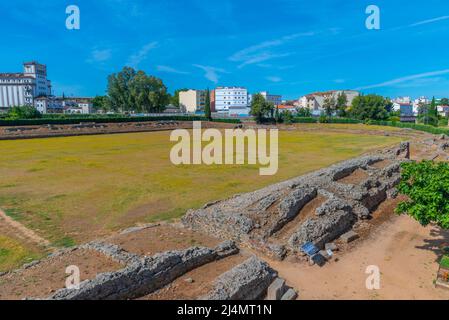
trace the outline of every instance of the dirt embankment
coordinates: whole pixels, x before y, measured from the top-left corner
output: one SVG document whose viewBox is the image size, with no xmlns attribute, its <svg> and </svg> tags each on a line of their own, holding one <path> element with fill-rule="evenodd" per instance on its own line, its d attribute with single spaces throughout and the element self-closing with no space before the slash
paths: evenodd
<svg viewBox="0 0 449 320">
<path fill-rule="evenodd" d="M 178 129 L 192 129 L 193 125 L 193 121 L 152 121 L 150 122 L 138 122 L 116 123 L 83 123 L 72 125 L 38 125 L 22 126 L 0 127 L 0 140 L 11 140 L 26 139 L 41 138 L 74 136 L 91 135 L 110 134 L 157 131 L 162 131 Z M 236 124 L 223 123 L 217 122 L 202 122 L 202 127 L 207 128 L 211 127 L 216 128 L 234 128 Z"/>
</svg>

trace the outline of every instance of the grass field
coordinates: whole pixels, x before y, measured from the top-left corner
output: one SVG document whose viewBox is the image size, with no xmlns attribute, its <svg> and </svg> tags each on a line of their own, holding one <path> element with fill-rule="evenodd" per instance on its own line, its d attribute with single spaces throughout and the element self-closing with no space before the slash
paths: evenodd
<svg viewBox="0 0 449 320">
<path fill-rule="evenodd" d="M 170 149 L 174 145 L 169 140 L 169 132 L 142 133 L 9 141 L 0 141 L 0 206 L 6 213 L 58 247 L 69 246 L 105 235 L 111 232 L 137 223 L 180 218 L 188 208 L 197 208 L 210 201 L 225 198 L 237 193 L 251 191 L 267 185 L 300 175 L 361 154 L 372 149 L 397 143 L 402 139 L 398 137 L 371 134 L 379 128 L 351 125 L 351 129 L 366 130 L 366 134 L 328 132 L 324 130 L 314 131 L 280 131 L 279 171 L 276 176 L 261 177 L 257 166 L 173 166 L 169 160 Z M 0 271 L 23 259 L 36 256 L 36 252 L 28 250 L 12 239 L 0 234 Z M 345 129 L 348 125 L 332 125 L 332 128 Z M 395 129 L 381 128 L 382 132 Z M 17 252 L 11 257 L 11 251 Z"/>
</svg>

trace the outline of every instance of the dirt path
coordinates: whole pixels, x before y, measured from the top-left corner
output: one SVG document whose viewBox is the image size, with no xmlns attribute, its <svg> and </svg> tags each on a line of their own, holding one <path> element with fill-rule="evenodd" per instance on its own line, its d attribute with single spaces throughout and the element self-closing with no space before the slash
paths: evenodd
<svg viewBox="0 0 449 320">
<path fill-rule="evenodd" d="M 18 233 L 17 236 L 22 239 L 27 240 L 35 244 L 45 247 L 51 248 L 51 245 L 49 241 L 43 238 L 38 235 L 33 231 L 29 229 L 20 223 L 14 220 L 8 216 L 0 209 L 0 224 L 2 224 L 13 229 Z"/>
<path fill-rule="evenodd" d="M 432 300 L 449 299 L 449 292 L 442 289 L 436 289 L 433 284 L 438 270 L 438 261 L 442 246 L 449 244 L 449 232 L 445 232 L 435 227 L 429 227 L 425 228 L 407 216 L 394 216 L 375 230 L 367 239 L 360 242 L 350 251 L 342 255 L 336 254 L 339 260 L 331 262 L 322 268 L 287 262 L 279 262 L 271 261 L 270 263 L 290 285 L 294 286 L 298 291 L 301 299 L 387 299 L 419 299 Z M 366 290 L 366 280 L 368 276 L 365 272 L 369 265 L 375 265 L 380 268 L 381 276 L 381 289 L 376 291 Z"/>
</svg>

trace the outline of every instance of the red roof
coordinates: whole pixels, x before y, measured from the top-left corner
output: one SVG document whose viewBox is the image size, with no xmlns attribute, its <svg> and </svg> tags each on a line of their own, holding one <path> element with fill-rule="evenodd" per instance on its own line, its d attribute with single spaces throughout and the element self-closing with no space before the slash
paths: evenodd
<svg viewBox="0 0 449 320">
<path fill-rule="evenodd" d="M 294 109 L 295 107 L 294 106 L 280 105 L 279 104 L 278 109 Z"/>
</svg>

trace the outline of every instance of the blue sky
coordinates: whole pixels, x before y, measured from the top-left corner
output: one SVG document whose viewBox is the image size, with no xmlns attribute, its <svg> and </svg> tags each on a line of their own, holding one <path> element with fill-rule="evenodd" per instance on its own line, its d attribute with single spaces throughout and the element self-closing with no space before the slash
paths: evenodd
<svg viewBox="0 0 449 320">
<path fill-rule="evenodd" d="M 386 1 L 308 0 L 101 0 L 28 0 L 0 1 L 0 28 L 2 35 L 2 49 L 0 53 L 0 72 L 19 72 L 23 61 L 34 59 L 45 63 L 56 94 L 92 96 L 105 93 L 107 75 L 129 65 L 162 78 L 171 92 L 177 88 L 212 88 L 218 85 L 244 85 L 252 92 L 268 90 L 290 99 L 315 91 L 334 89 L 361 89 L 367 93 L 376 93 L 392 97 L 403 95 L 449 96 L 449 2 L 444 0 L 408 1 L 390 0 Z M 65 8 L 71 4 L 78 5 L 81 11 L 81 30 L 70 30 L 65 29 Z M 376 4 L 381 9 L 381 30 L 369 30 L 365 28 L 366 6 Z"/>
</svg>

